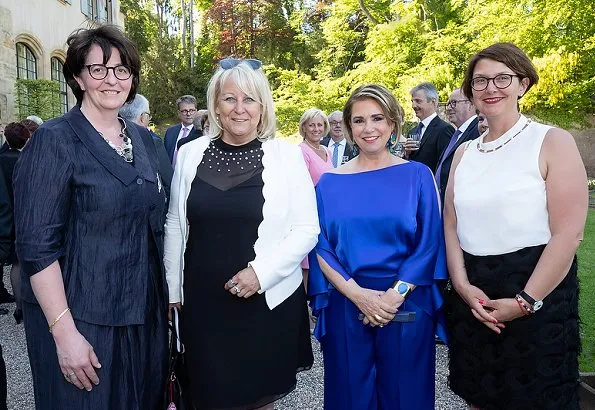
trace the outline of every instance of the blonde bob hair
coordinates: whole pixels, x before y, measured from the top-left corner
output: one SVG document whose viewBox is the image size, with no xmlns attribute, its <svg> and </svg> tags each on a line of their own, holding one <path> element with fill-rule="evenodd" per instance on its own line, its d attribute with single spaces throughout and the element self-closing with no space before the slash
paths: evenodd
<svg viewBox="0 0 595 410">
<path fill-rule="evenodd" d="M 320 116 L 323 120 L 324 124 L 323 136 L 326 136 L 330 130 L 330 126 L 326 114 L 321 110 L 317 108 L 310 108 L 303 113 L 300 119 L 299 124 L 299 132 L 300 136 L 304 139 L 306 138 L 306 132 L 305 127 L 308 122 L 315 118 Z"/>
<path fill-rule="evenodd" d="M 209 133 L 213 139 L 219 138 L 224 134 L 216 110 L 223 85 L 227 80 L 233 81 L 236 86 L 245 94 L 256 101 L 261 107 L 261 116 L 257 128 L 257 138 L 262 141 L 274 138 L 276 130 L 276 120 L 271 89 L 268 81 L 261 69 L 253 69 L 247 62 L 241 62 L 237 65 L 228 69 L 224 69 L 219 67 L 210 80 L 208 85 L 207 94 L 207 104 L 208 116 L 210 127 Z"/>
<path fill-rule="evenodd" d="M 383 86 L 376 84 L 368 84 L 359 87 L 354 91 L 347 101 L 343 110 L 343 121 L 347 134 L 346 138 L 351 145 L 356 145 L 353 137 L 351 121 L 353 106 L 356 102 L 363 100 L 370 99 L 379 104 L 387 120 L 393 123 L 393 132 L 395 136 L 394 143 L 389 149 L 395 148 L 399 141 L 399 137 L 401 133 L 401 125 L 403 122 L 403 115 L 404 111 L 390 90 Z"/>
</svg>

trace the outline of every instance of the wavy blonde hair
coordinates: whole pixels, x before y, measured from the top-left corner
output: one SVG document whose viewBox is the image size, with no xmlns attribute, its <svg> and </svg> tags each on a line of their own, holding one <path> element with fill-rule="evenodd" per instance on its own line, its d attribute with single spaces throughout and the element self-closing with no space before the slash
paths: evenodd
<svg viewBox="0 0 595 410">
<path fill-rule="evenodd" d="M 223 132 L 216 110 L 217 104 L 223 85 L 228 79 L 234 82 L 237 87 L 244 93 L 261 105 L 261 117 L 257 129 L 257 138 L 262 141 L 274 138 L 276 131 L 276 119 L 271 89 L 268 81 L 261 69 L 253 69 L 247 62 L 241 62 L 235 67 L 228 69 L 224 69 L 219 67 L 210 80 L 208 85 L 207 94 L 207 105 L 210 128 L 209 133 L 213 139 L 221 137 Z"/>
</svg>

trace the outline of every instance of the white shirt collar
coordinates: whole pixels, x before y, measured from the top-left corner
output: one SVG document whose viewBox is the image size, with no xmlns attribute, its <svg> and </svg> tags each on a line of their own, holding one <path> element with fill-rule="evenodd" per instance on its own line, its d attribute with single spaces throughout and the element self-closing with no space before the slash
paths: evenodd
<svg viewBox="0 0 595 410">
<path fill-rule="evenodd" d="M 458 129 L 462 135 L 464 133 L 474 119 L 477 118 L 477 115 L 474 115 L 471 117 L 461 125 Z"/>
<path fill-rule="evenodd" d="M 427 128 L 432 120 L 437 116 L 437 113 L 435 111 L 434 113 L 425 118 L 424 120 L 420 121 L 424 125 L 424 129 L 428 129 Z"/>
<path fill-rule="evenodd" d="M 346 139 L 344 138 L 340 141 L 338 143 L 333 140 L 331 136 L 329 146 L 334 146 L 335 144 L 345 146 L 346 142 Z"/>
</svg>

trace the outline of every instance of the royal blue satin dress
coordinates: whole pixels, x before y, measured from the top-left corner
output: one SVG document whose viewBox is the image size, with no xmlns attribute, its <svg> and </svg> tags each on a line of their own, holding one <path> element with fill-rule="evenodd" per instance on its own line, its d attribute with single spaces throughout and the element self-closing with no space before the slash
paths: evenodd
<svg viewBox="0 0 595 410">
<path fill-rule="evenodd" d="M 308 292 L 314 315 L 318 317 L 314 334 L 321 343 L 325 369 L 324 410 L 433 410 L 435 398 L 435 334 L 446 340 L 441 313 L 442 300 L 437 281 L 447 279 L 444 240 L 438 195 L 431 170 L 421 163 L 409 162 L 377 170 L 351 174 L 324 173 L 316 188 L 321 231 L 317 247 L 311 254 Z M 362 324 L 358 317 L 359 309 L 327 281 L 316 260 L 317 253 L 346 280 L 352 278 L 362 287 L 385 291 L 398 279 L 417 285 L 399 310 L 416 312 L 416 321 L 407 323 L 392 322 L 381 328 Z"/>
</svg>

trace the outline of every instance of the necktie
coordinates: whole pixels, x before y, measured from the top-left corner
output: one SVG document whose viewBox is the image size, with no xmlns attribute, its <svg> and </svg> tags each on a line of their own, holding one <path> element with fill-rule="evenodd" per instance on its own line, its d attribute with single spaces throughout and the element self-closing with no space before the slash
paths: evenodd
<svg viewBox="0 0 595 410">
<path fill-rule="evenodd" d="M 174 168 L 176 163 L 178 151 L 178 142 L 183 140 L 183 139 L 187 137 L 189 130 L 189 128 L 187 127 L 183 127 L 182 130 L 182 135 L 181 137 L 176 143 L 175 149 L 172 162 L 172 165 Z"/>
<path fill-rule="evenodd" d="M 187 137 L 189 130 L 189 128 L 187 127 L 183 127 L 182 131 L 183 131 L 182 135 L 180 139 L 183 139 Z"/>
<path fill-rule="evenodd" d="M 338 148 L 340 144 L 336 142 L 335 141 L 333 150 L 332 159 L 333 166 L 335 169 L 338 165 Z"/>
<path fill-rule="evenodd" d="M 435 175 L 435 177 L 438 187 L 440 187 L 440 178 L 441 170 L 443 163 L 445 159 L 450 153 L 455 145 L 459 137 L 462 133 L 458 128 L 452 136 L 447 147 L 446 148 L 443 152 L 441 156 L 440 162 L 437 168 Z"/>
</svg>

